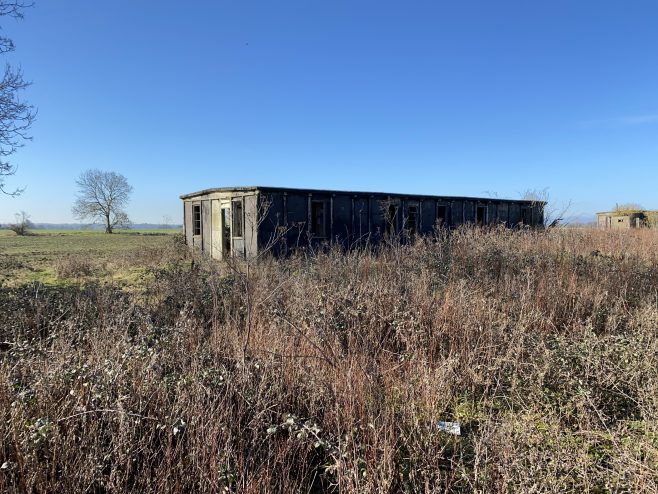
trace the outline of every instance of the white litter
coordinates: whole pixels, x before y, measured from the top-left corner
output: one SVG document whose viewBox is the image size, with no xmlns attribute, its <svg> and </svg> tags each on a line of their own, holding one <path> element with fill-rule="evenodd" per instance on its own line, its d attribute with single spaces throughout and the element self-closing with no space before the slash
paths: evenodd
<svg viewBox="0 0 658 494">
<path fill-rule="evenodd" d="M 440 430 L 447 433 L 459 436 L 461 435 L 461 427 L 459 422 L 439 421 L 437 425 Z"/>
</svg>

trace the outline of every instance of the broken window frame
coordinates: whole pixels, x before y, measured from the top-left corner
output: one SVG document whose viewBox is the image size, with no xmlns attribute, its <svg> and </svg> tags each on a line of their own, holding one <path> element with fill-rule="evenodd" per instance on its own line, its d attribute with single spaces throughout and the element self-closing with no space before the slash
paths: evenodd
<svg viewBox="0 0 658 494">
<path fill-rule="evenodd" d="M 242 238 L 244 234 L 244 207 L 243 198 L 231 199 L 231 218 L 232 216 L 231 234 L 232 238 Z"/>
<path fill-rule="evenodd" d="M 437 203 L 436 219 L 437 223 L 439 227 L 445 227 L 450 226 L 450 206 L 447 204 Z M 440 213 L 443 209 L 444 214 L 442 218 Z"/>
<path fill-rule="evenodd" d="M 518 222 L 522 225 L 531 225 L 532 223 L 532 208 L 528 206 L 523 206 L 525 207 L 521 207 L 520 216 L 520 222 Z"/>
<path fill-rule="evenodd" d="M 419 204 L 408 204 L 406 208 L 406 213 L 404 229 L 407 235 L 412 236 L 417 235 L 419 231 Z"/>
<path fill-rule="evenodd" d="M 201 203 L 194 204 L 193 202 L 192 207 L 192 236 L 201 236 L 202 232 L 202 218 Z"/>
</svg>

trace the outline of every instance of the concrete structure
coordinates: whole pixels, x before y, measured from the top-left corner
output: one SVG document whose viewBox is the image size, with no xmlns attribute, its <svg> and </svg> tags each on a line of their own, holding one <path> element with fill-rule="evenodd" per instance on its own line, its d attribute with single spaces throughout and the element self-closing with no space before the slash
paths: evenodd
<svg viewBox="0 0 658 494">
<path fill-rule="evenodd" d="M 644 210 L 618 210 L 609 212 L 601 212 L 597 213 L 597 224 L 600 228 L 613 229 L 624 229 L 637 228 L 656 227 L 658 220 L 658 211 Z"/>
<path fill-rule="evenodd" d="M 367 243 L 376 244 L 387 236 L 398 235 L 404 240 L 418 234 L 431 234 L 439 224 L 448 227 L 469 223 L 484 225 L 503 224 L 509 227 L 516 227 L 520 225 L 543 226 L 544 203 L 534 201 L 361 192 L 298 189 L 254 186 L 217 188 L 181 195 L 184 205 L 184 227 L 187 244 L 218 259 L 231 255 L 252 257 L 262 250 L 271 248 L 275 255 L 282 254 L 294 248 L 331 242 L 348 247 Z"/>
</svg>

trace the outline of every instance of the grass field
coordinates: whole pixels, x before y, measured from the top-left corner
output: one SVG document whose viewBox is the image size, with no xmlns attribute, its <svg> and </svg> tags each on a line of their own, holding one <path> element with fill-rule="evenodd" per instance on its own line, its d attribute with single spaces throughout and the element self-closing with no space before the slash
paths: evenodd
<svg viewBox="0 0 658 494">
<path fill-rule="evenodd" d="M 129 284 L 137 281 L 147 267 L 152 266 L 148 259 L 162 249 L 170 246 L 173 238 L 178 232 L 170 229 L 161 230 L 122 230 L 110 235 L 96 231 L 64 230 L 35 230 L 34 235 L 18 236 L 8 230 L 0 230 L 0 286 L 19 286 L 28 282 L 36 281 L 51 285 L 65 283 L 78 282 L 84 279 L 102 281 L 123 281 Z"/>
<path fill-rule="evenodd" d="M 219 264 L 196 258 L 169 236 L 87 234 L 0 239 L 3 259 L 23 260 L 42 274 L 52 273 L 52 284 L 18 283 L 31 277 L 29 268 L 15 267 L 16 276 L 0 290 L 0 492 L 146 492 L 544 493 L 658 493 L 658 231 L 551 230 L 547 232 L 463 229 L 412 245 L 391 245 L 372 251 L 301 252 L 286 259 L 262 258 L 259 262 Z M 459 422 L 462 434 L 456 436 L 438 427 L 439 421 Z M 113 273 L 141 270 L 143 277 L 113 279 Z"/>
</svg>

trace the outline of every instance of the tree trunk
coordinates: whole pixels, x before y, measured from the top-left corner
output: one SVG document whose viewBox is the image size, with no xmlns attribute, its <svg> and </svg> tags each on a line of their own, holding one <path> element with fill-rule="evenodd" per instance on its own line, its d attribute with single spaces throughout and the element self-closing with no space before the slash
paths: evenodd
<svg viewBox="0 0 658 494">
<path fill-rule="evenodd" d="M 110 234 L 114 233 L 110 222 L 110 217 L 108 213 L 105 217 L 106 223 L 105 233 Z"/>
</svg>

